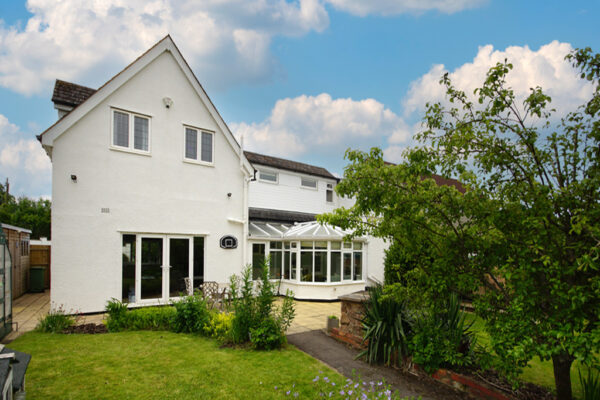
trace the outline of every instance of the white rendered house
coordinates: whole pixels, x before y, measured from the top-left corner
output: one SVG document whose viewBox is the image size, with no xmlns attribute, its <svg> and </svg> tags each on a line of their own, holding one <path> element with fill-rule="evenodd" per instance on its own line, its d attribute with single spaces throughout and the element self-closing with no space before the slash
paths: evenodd
<svg viewBox="0 0 600 400">
<path fill-rule="evenodd" d="M 383 241 L 360 237 L 352 242 L 343 242 L 344 232 L 312 222 L 315 215 L 351 202 L 337 197 L 333 189 L 338 180 L 322 168 L 252 153 L 244 153 L 172 40 L 168 35 L 97 90 L 57 80 L 52 99 L 60 119 L 38 137 L 52 161 L 52 259 L 51 302 L 74 312 L 95 312 L 104 310 L 107 300 L 117 297 L 137 306 L 167 303 L 185 290 L 184 278 L 191 278 L 196 286 L 205 281 L 215 281 L 225 286 L 232 274 L 239 274 L 246 263 L 259 265 L 267 256 L 271 261 L 271 277 L 281 280 L 282 291 L 289 287 L 301 299 L 335 299 L 340 295 L 363 289 L 372 279 L 383 280 Z"/>
</svg>

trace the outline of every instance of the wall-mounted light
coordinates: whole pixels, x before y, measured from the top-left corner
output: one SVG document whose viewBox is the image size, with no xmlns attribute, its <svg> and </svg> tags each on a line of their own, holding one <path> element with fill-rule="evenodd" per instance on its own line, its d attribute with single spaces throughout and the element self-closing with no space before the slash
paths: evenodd
<svg viewBox="0 0 600 400">
<path fill-rule="evenodd" d="M 75 184 L 77 181 L 77 176 L 73 174 L 71 174 L 71 179 Z"/>
<path fill-rule="evenodd" d="M 167 109 L 171 108 L 173 104 L 173 100 L 169 97 L 164 97 L 163 100 L 163 102 L 165 106 Z"/>
</svg>

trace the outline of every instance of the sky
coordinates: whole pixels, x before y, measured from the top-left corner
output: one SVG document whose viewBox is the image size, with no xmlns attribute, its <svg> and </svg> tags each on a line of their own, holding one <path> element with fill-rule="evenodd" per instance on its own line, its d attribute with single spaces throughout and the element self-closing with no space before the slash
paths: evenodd
<svg viewBox="0 0 600 400">
<path fill-rule="evenodd" d="M 483 82 L 487 69 L 506 58 L 515 66 L 508 79 L 518 98 L 524 98 L 531 87 L 541 86 L 552 98 L 558 117 L 588 99 L 593 88 L 579 77 L 563 57 L 573 49 L 587 47 L 600 52 L 600 1 L 510 0 L 86 0 L 0 0 L 0 182 L 9 179 L 12 195 L 49 198 L 51 194 L 51 163 L 35 137 L 58 118 L 50 99 L 56 78 L 96 88 L 104 83 L 169 32 L 237 139 L 244 137 L 244 149 L 321 166 L 343 176 L 345 150 L 381 147 L 387 160 L 399 162 L 403 150 L 415 144 L 413 136 L 419 130 L 426 102 L 445 101 L 439 79 L 447 71 L 455 84 L 470 93 Z"/>
</svg>

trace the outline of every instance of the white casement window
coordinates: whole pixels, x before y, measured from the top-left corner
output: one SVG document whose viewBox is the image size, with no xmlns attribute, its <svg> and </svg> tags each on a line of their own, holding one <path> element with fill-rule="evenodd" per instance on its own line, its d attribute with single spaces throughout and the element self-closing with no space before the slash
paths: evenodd
<svg viewBox="0 0 600 400">
<path fill-rule="evenodd" d="M 113 109 L 112 112 L 112 131 L 111 144 L 113 148 L 122 149 L 142 153 L 150 153 L 150 117 L 126 111 Z"/>
<path fill-rule="evenodd" d="M 277 183 L 278 181 L 278 174 L 275 172 L 267 171 L 263 170 L 259 170 L 259 180 L 262 181 L 272 183 Z"/>
<path fill-rule="evenodd" d="M 206 164 L 213 164 L 214 142 L 214 133 L 196 128 L 187 126 L 184 126 L 184 161 Z"/>
<path fill-rule="evenodd" d="M 333 184 L 329 183 L 327 183 L 326 198 L 326 202 L 331 203 L 333 202 Z"/>
<path fill-rule="evenodd" d="M 315 179 L 308 178 L 302 177 L 301 180 L 301 186 L 306 188 L 317 189 L 317 180 Z"/>
</svg>

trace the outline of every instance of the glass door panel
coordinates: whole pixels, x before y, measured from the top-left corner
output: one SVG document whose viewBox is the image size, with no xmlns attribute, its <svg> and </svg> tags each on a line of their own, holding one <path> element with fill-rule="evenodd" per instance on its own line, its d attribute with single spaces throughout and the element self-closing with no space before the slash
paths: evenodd
<svg viewBox="0 0 600 400">
<path fill-rule="evenodd" d="M 163 238 L 158 238 L 141 237 L 141 300 L 162 298 L 163 274 Z"/>
<path fill-rule="evenodd" d="M 351 280 L 352 278 L 352 253 L 343 253 L 343 280 Z"/>
<path fill-rule="evenodd" d="M 253 280 L 256 280 L 260 278 L 262 271 L 262 269 L 265 263 L 265 259 L 266 253 L 265 254 L 266 245 L 263 243 L 253 243 L 252 252 L 252 271 L 253 269 L 252 276 Z"/>
<path fill-rule="evenodd" d="M 190 267 L 189 269 L 190 253 L 190 240 L 187 238 L 169 238 L 169 297 L 176 297 L 186 294 L 185 278 L 189 277 Z"/>
</svg>

